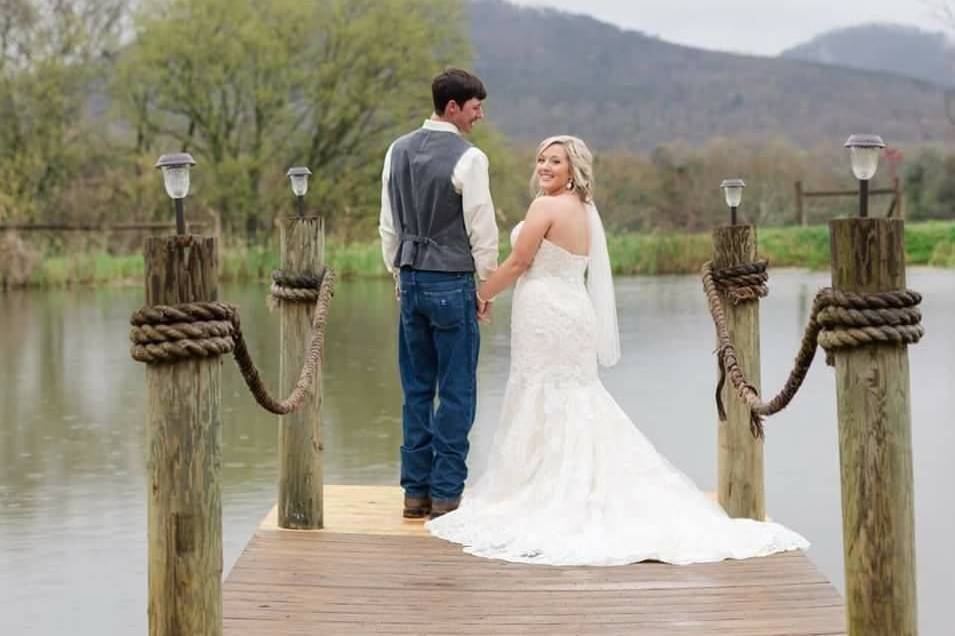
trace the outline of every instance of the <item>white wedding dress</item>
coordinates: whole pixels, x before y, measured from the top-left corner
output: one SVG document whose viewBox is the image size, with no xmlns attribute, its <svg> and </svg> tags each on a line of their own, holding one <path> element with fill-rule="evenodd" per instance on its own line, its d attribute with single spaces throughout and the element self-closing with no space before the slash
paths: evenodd
<svg viewBox="0 0 955 636">
<path fill-rule="evenodd" d="M 511 365 L 500 418 L 487 453 L 485 469 L 468 485 L 459 508 L 426 524 L 432 535 L 463 545 L 470 554 L 516 562 L 562 565 L 615 565 L 651 560 L 682 564 L 753 557 L 808 547 L 806 539 L 776 523 L 731 518 L 680 471 L 663 458 L 606 391 L 598 376 L 596 312 L 585 285 L 588 257 L 573 254 L 544 239 L 530 268 L 518 280 L 512 300 Z"/>
</svg>

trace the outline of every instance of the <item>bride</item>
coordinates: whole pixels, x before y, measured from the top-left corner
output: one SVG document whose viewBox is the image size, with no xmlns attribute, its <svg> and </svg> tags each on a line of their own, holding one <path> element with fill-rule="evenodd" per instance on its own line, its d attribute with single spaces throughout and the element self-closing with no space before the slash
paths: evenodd
<svg viewBox="0 0 955 636">
<path fill-rule="evenodd" d="M 604 230 L 592 198 L 592 156 L 582 140 L 568 135 L 546 138 L 539 146 L 532 186 L 538 195 L 511 236 L 512 253 L 478 290 L 479 306 L 517 281 L 512 303 L 511 364 L 500 419 L 492 433 L 475 428 L 475 434 L 494 435 L 484 458 L 476 444 L 470 464 L 485 467 L 472 477 L 459 508 L 427 522 L 432 535 L 461 544 L 469 554 L 512 561 L 558 565 L 615 565 L 651 560 L 680 564 L 744 558 L 809 547 L 806 539 L 776 523 L 731 518 L 658 452 L 621 409 L 599 381 L 597 365 L 613 366 L 620 356 L 614 292 Z"/>
</svg>

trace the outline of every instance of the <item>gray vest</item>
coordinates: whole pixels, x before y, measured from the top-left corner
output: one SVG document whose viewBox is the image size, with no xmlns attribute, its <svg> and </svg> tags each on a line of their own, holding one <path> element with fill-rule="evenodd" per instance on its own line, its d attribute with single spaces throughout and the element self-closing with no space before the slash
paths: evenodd
<svg viewBox="0 0 955 636">
<path fill-rule="evenodd" d="M 462 196 L 455 191 L 451 178 L 455 164 L 472 145 L 456 133 L 421 128 L 398 139 L 392 146 L 389 182 L 388 186 L 395 230 L 399 239 L 399 246 L 393 265 L 398 268 L 408 266 L 416 270 L 455 272 L 474 272 L 475 268 L 464 220 Z"/>
</svg>

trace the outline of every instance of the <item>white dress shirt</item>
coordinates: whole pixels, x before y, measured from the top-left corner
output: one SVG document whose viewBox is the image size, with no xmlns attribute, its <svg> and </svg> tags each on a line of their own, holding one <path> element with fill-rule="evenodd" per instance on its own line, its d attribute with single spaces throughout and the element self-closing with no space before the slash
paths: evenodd
<svg viewBox="0 0 955 636">
<path fill-rule="evenodd" d="M 498 229 L 496 224 L 494 207 L 489 188 L 488 159 L 484 152 L 472 145 L 460 158 L 454 167 L 451 179 L 455 191 L 462 196 L 464 223 L 479 280 L 486 280 L 497 267 L 498 251 Z M 388 271 L 394 273 L 393 263 L 399 246 L 399 240 L 395 229 L 388 185 L 389 181 L 392 147 L 389 147 L 384 160 L 382 180 L 381 210 L 379 224 L 379 233 L 381 237 L 382 254 Z M 460 135 L 456 126 L 452 123 L 427 119 L 422 127 L 429 130 L 452 132 Z"/>
</svg>

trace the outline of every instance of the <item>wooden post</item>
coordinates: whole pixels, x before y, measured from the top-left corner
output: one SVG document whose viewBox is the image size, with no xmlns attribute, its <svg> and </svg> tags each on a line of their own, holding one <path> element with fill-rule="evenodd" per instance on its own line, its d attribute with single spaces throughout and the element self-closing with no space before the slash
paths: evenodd
<svg viewBox="0 0 955 636">
<path fill-rule="evenodd" d="M 908 636 L 916 634 L 916 597 L 909 363 L 905 345 L 870 345 L 835 352 L 839 429 L 847 614 L 849 636 Z M 864 293 L 905 289 L 904 223 L 901 219 L 855 218 L 830 221 L 833 288 Z"/>
<path fill-rule="evenodd" d="M 293 413 L 279 417 L 279 464 L 278 525 L 283 528 L 304 529 L 317 529 L 323 526 L 322 430 L 320 417 L 321 397 L 321 365 L 319 365 L 312 388 L 299 409 Z M 285 218 L 281 220 L 282 252 L 282 269 L 289 274 L 318 274 L 323 264 L 324 231 L 322 218 L 314 217 L 301 218 Z M 281 303 L 281 333 L 280 394 L 287 395 L 297 382 L 306 357 L 314 308 L 313 304 L 285 302 Z"/>
<path fill-rule="evenodd" d="M 893 187 L 896 206 L 896 217 L 905 221 L 906 215 L 905 206 L 904 191 L 900 178 L 897 176 L 893 178 Z"/>
<path fill-rule="evenodd" d="M 743 517 L 761 520 L 765 518 L 763 451 L 763 441 L 752 436 L 750 429 L 750 410 L 737 396 L 731 384 L 728 380 L 723 389 L 722 399 L 726 408 L 727 420 L 719 423 L 718 489 L 719 502 L 731 517 Z M 741 369 L 756 389 L 760 390 L 759 307 L 758 301 L 735 305 L 724 294 L 723 302 L 730 339 L 736 349 Z M 714 249 L 713 266 L 717 270 L 756 261 L 756 229 L 751 225 L 717 227 L 713 236 Z"/>
<path fill-rule="evenodd" d="M 220 361 L 213 357 L 146 366 L 149 491 L 148 520 L 148 615 L 150 636 L 221 635 L 223 630 L 221 582 L 222 568 L 221 492 Z M 214 237 L 187 236 L 146 238 L 145 252 L 146 304 L 151 305 L 217 300 L 217 247 Z"/>
<path fill-rule="evenodd" d="M 796 208 L 797 216 L 796 220 L 799 225 L 803 227 L 807 225 L 807 220 L 805 215 L 803 191 L 803 185 L 801 180 L 797 180 L 795 183 Z"/>
</svg>

